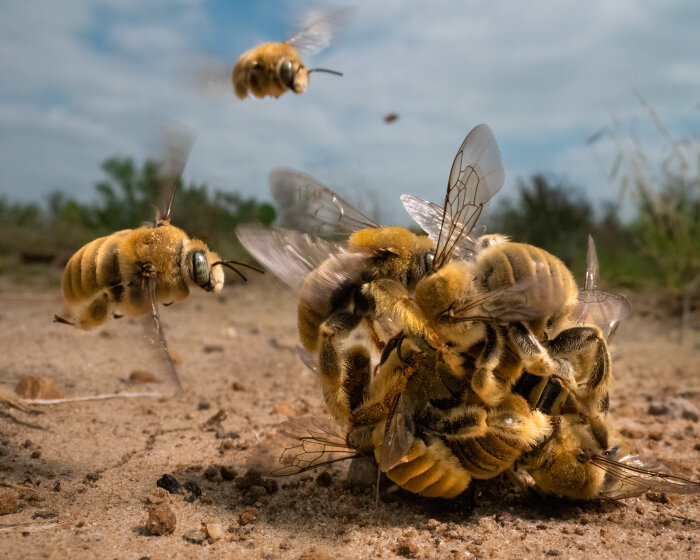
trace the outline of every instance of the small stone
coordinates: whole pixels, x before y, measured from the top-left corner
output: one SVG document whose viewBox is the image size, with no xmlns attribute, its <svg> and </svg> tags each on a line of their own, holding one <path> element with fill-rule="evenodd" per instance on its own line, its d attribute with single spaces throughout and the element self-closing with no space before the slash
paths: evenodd
<svg viewBox="0 0 700 560">
<path fill-rule="evenodd" d="M 52 519 L 57 518 L 59 514 L 58 513 L 57 511 L 45 510 L 41 510 L 43 511 L 39 511 L 35 512 L 32 516 L 32 519 Z"/>
<path fill-rule="evenodd" d="M 400 540 L 396 549 L 396 554 L 408 558 L 414 558 L 418 554 L 419 550 L 418 546 L 413 539 L 407 537 Z"/>
<path fill-rule="evenodd" d="M 649 439 L 655 441 L 662 441 L 663 437 L 663 433 L 661 432 L 651 432 L 647 435 Z"/>
<path fill-rule="evenodd" d="M 239 516 L 239 522 L 241 526 L 251 524 L 255 522 L 258 516 L 258 512 L 257 508 L 253 507 L 248 507 L 243 510 Z"/>
<path fill-rule="evenodd" d="M 197 544 L 204 542 L 207 538 L 207 534 L 203 531 L 198 529 L 194 529 L 188 531 L 183 534 L 183 538 L 188 541 Z"/>
<path fill-rule="evenodd" d="M 664 402 L 660 401 L 653 401 L 649 404 L 648 413 L 651 415 L 665 415 L 669 413 L 669 408 Z"/>
<path fill-rule="evenodd" d="M 55 384 L 53 380 L 49 378 L 32 376 L 26 376 L 20 379 L 15 389 L 16 394 L 21 397 L 27 399 L 59 399 L 65 397 L 65 392 Z"/>
<path fill-rule="evenodd" d="M 549 550 L 546 552 L 546 556 L 552 556 L 552 557 L 561 555 L 561 552 L 557 550 Z"/>
<path fill-rule="evenodd" d="M 668 496 L 662 492 L 656 492 L 650 491 L 645 494 L 646 499 L 651 502 L 663 504 L 668 504 L 669 502 Z"/>
<path fill-rule="evenodd" d="M 292 410 L 288 405 L 284 404 L 278 404 L 273 411 L 276 414 L 280 414 L 288 416 L 290 416 L 293 414 Z"/>
<path fill-rule="evenodd" d="M 180 484 L 174 476 L 170 474 L 165 474 L 156 482 L 157 486 L 166 490 L 171 494 L 183 494 L 182 488 Z"/>
<path fill-rule="evenodd" d="M 202 400 L 198 403 L 198 410 L 209 410 L 211 407 L 210 401 Z"/>
<path fill-rule="evenodd" d="M 41 452 L 37 450 L 37 451 L 32 452 L 30 456 L 33 459 L 37 459 L 41 457 Z"/>
<path fill-rule="evenodd" d="M 185 501 L 191 503 L 202 496 L 202 491 L 198 484 L 192 480 L 184 482 L 183 486 L 184 490 L 190 494 L 185 497 Z"/>
<path fill-rule="evenodd" d="M 2 492 L 0 495 L 0 515 L 5 515 L 15 513 L 19 510 L 19 505 L 18 501 L 17 496 L 11 493 L 7 492 Z"/>
<path fill-rule="evenodd" d="M 206 479 L 213 481 L 220 481 L 224 478 L 221 475 L 220 468 L 212 465 L 206 468 L 203 474 Z"/>
<path fill-rule="evenodd" d="M 176 352 L 172 350 L 169 351 L 171 361 L 175 364 L 178 365 L 182 364 L 183 361 L 181 356 Z"/>
<path fill-rule="evenodd" d="M 515 522 L 515 519 L 513 515 L 506 511 L 500 511 L 495 516 L 495 521 L 502 525 L 510 524 Z"/>
<path fill-rule="evenodd" d="M 213 541 L 219 540 L 225 536 L 225 531 L 220 523 L 210 523 L 205 525 L 206 532 L 209 538 Z"/>
<path fill-rule="evenodd" d="M 264 486 L 264 482 L 261 474 L 258 470 L 250 469 L 241 477 L 237 477 L 235 480 L 236 487 L 240 490 L 249 490 L 253 486 Z"/>
<path fill-rule="evenodd" d="M 154 490 L 148 494 L 146 500 L 149 504 L 153 504 L 170 503 L 170 494 L 165 488 L 159 487 Z"/>
<path fill-rule="evenodd" d="M 229 466 L 220 466 L 220 474 L 223 480 L 230 481 L 235 479 L 238 475 L 236 470 Z"/>
<path fill-rule="evenodd" d="M 696 443 L 694 446 L 694 450 L 696 451 L 700 451 L 700 443 Z"/>
<path fill-rule="evenodd" d="M 223 353 L 224 351 L 224 347 L 220 345 L 205 345 L 202 350 L 206 353 Z"/>
<path fill-rule="evenodd" d="M 235 380 L 232 384 L 232 390 L 235 391 L 240 392 L 245 391 L 245 390 L 244 386 L 240 383 L 236 381 Z"/>
<path fill-rule="evenodd" d="M 173 533 L 176 527 L 176 517 L 170 506 L 166 503 L 148 505 L 147 509 L 148 513 L 148 518 L 146 522 L 146 529 L 149 535 L 156 536 L 168 535 Z"/>
<path fill-rule="evenodd" d="M 152 373 L 146 370 L 138 370 L 138 369 L 131 372 L 129 376 L 129 380 L 133 383 L 160 383 L 163 382 L 159 379 Z"/>
<path fill-rule="evenodd" d="M 332 483 L 333 480 L 331 475 L 327 471 L 323 471 L 316 479 L 316 484 L 321 487 L 329 487 Z"/>
</svg>

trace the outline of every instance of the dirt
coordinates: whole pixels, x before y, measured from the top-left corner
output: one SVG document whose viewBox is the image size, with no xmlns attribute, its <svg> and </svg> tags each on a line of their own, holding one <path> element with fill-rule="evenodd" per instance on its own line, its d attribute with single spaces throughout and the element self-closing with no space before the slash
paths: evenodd
<svg viewBox="0 0 700 560">
<path fill-rule="evenodd" d="M 254 279 L 247 285 L 228 286 L 221 295 L 197 294 L 163 311 L 163 322 L 171 351 L 180 357 L 179 369 L 186 393 L 182 396 L 121 398 L 40 406 L 40 415 L 0 406 L 0 494 L 18 499 L 17 511 L 0 516 L 0 557 L 5 558 L 253 558 L 451 558 L 624 558 L 643 552 L 656 558 L 700 558 L 700 496 L 652 495 L 615 502 L 574 503 L 523 497 L 505 478 L 473 483 L 471 490 L 453 501 L 430 501 L 384 485 L 377 504 L 373 484 L 364 488 L 348 484 L 346 462 L 293 477 L 270 479 L 249 471 L 245 461 L 273 428 L 288 417 L 317 416 L 324 413 L 315 377 L 296 357 L 295 302 L 270 281 Z M 673 321 L 646 310 L 625 320 L 612 347 L 616 384 L 611 403 L 616 421 L 638 452 L 653 456 L 675 474 L 696 480 L 700 475 L 700 331 L 693 331 L 681 345 Z M 157 373 L 153 364 L 124 333 L 138 328 L 127 319 L 112 322 L 100 332 L 82 333 L 50 321 L 60 307 L 59 291 L 32 291 L 0 280 L 0 387 L 12 390 L 25 375 L 50 378 L 70 396 L 118 392 L 163 391 L 166 384 L 131 383 L 129 373 L 137 369 Z M 172 534 L 149 535 L 149 507 L 170 510 L 160 521 L 176 520 Z M 181 493 L 168 494 L 156 484 L 165 475 L 173 476 Z M 215 540 L 202 529 L 218 524 Z"/>
</svg>

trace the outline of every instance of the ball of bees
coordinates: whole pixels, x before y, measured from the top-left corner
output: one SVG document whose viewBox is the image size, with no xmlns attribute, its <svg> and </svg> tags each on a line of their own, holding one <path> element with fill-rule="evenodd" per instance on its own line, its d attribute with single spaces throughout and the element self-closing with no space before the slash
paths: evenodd
<svg viewBox="0 0 700 560">
<path fill-rule="evenodd" d="M 238 98 L 245 99 L 250 94 L 260 98 L 271 96 L 276 98 L 289 91 L 299 94 L 304 93 L 308 85 L 310 73 L 323 72 L 341 76 L 341 72 L 320 68 L 308 69 L 304 64 L 298 51 L 303 50 L 313 53 L 318 53 L 329 45 L 334 29 L 348 16 L 348 8 L 318 15 L 311 15 L 306 18 L 307 22 L 299 33 L 285 42 L 267 42 L 247 51 L 240 56 L 233 69 L 232 78 L 235 93 Z"/>
</svg>

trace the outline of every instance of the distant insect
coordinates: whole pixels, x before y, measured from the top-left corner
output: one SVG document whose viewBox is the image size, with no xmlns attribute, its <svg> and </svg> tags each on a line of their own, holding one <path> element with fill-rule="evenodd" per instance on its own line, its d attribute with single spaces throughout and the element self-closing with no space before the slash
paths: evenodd
<svg viewBox="0 0 700 560">
<path fill-rule="evenodd" d="M 232 77 L 235 93 L 240 99 L 244 99 L 251 93 L 256 97 L 261 98 L 268 96 L 278 97 L 288 91 L 292 91 L 297 94 L 304 93 L 308 85 L 310 72 L 323 72 L 342 76 L 341 72 L 320 68 L 309 69 L 305 67 L 297 49 L 306 50 L 313 54 L 318 53 L 329 45 L 335 28 L 347 18 L 349 12 L 348 8 L 322 14 L 310 14 L 302 30 L 292 38 L 282 43 L 270 42 L 262 44 L 242 54 L 234 66 Z"/>
<path fill-rule="evenodd" d="M 383 119 L 385 123 L 390 124 L 398 120 L 400 116 L 396 113 L 391 112 L 385 115 Z"/>
<path fill-rule="evenodd" d="M 417 284 L 430 271 L 434 256 L 433 244 L 428 238 L 416 235 L 401 227 L 381 227 L 354 208 L 335 193 L 309 176 L 290 170 L 274 170 L 271 174 L 271 190 L 282 209 L 281 217 L 284 224 L 320 235 L 350 235 L 346 248 L 334 248 L 327 242 L 317 242 L 297 234 L 271 232 L 256 228 L 242 227 L 237 231 L 240 241 L 252 255 L 282 279 L 297 278 L 295 289 L 299 290 L 298 323 L 300 338 L 307 352 L 319 352 L 321 382 L 329 409 L 340 421 L 347 421 L 351 407 L 346 384 L 354 385 L 351 364 L 368 360 L 360 348 L 349 355 L 341 354 L 335 344 L 336 337 L 347 335 L 364 320 L 378 348 L 383 347 L 374 331 L 374 319 L 383 315 L 397 319 L 399 327 L 411 335 L 420 336 L 437 346 L 439 342 L 419 308 L 409 297 Z M 447 189 L 453 189 L 471 170 L 478 169 L 481 199 L 472 201 L 475 212 L 467 217 L 475 222 L 483 206 L 502 187 L 504 175 L 498 147 L 489 126 L 479 125 L 466 136 L 453 162 Z M 300 274 L 290 274 L 289 270 L 298 270 L 301 262 L 308 275 L 299 283 Z M 440 259 L 448 259 L 454 250 L 441 254 Z M 450 224 L 464 228 L 458 221 L 449 220 Z M 323 250 L 328 251 L 322 261 Z"/>
<path fill-rule="evenodd" d="M 124 230 L 96 239 L 79 249 L 69 260 L 64 271 L 62 285 L 66 318 L 56 315 L 54 321 L 88 330 L 100 325 L 114 317 L 151 315 L 156 332 L 163 347 L 167 350 L 158 312 L 158 301 L 168 304 L 187 298 L 191 286 L 195 285 L 208 292 L 219 292 L 224 286 L 224 267 L 229 268 L 245 280 L 245 276 L 232 265 L 238 265 L 261 271 L 245 263 L 222 259 L 203 242 L 189 237 L 184 231 L 170 224 L 171 209 L 177 187 L 191 147 L 191 137 L 182 134 L 168 136 L 168 155 L 163 167 L 161 204 L 156 213 L 155 225 Z M 170 374 L 181 392 L 182 387 L 170 360 Z"/>
</svg>

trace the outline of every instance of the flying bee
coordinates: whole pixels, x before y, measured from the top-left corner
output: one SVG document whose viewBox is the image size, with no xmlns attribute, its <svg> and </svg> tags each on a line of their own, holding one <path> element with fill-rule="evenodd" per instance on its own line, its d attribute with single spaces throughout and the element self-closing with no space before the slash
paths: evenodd
<svg viewBox="0 0 700 560">
<path fill-rule="evenodd" d="M 305 92 L 311 72 L 323 72 L 341 76 L 341 72 L 320 68 L 308 69 L 303 63 L 298 50 L 305 50 L 315 55 L 329 45 L 335 28 L 344 21 L 349 13 L 348 8 L 322 14 L 310 14 L 305 24 L 299 33 L 283 43 L 271 42 L 264 43 L 242 54 L 233 69 L 232 78 L 235 93 L 238 98 L 245 99 L 251 92 L 255 97 L 262 98 L 269 95 L 276 98 L 289 91 L 299 94 Z"/>
<path fill-rule="evenodd" d="M 191 286 L 196 286 L 208 292 L 220 292 L 224 284 L 224 267 L 229 268 L 245 280 L 243 275 L 234 265 L 257 269 L 244 263 L 222 259 L 201 240 L 191 238 L 183 231 L 170 223 L 171 210 L 176 190 L 192 144 L 191 138 L 183 133 L 168 136 L 167 156 L 162 167 L 162 200 L 156 211 L 155 225 L 124 230 L 96 239 L 79 249 L 69 260 L 63 273 L 62 290 L 65 306 L 64 316 L 55 316 L 55 321 L 86 330 L 99 326 L 114 317 L 150 315 L 161 346 L 167 352 L 167 345 L 163 334 L 158 308 L 158 301 L 167 305 L 187 298 Z M 183 390 L 173 365 L 168 356 L 169 373 L 179 392 Z"/>
<path fill-rule="evenodd" d="M 332 191 L 311 177 L 292 170 L 280 169 L 271 172 L 271 190 L 281 209 L 282 224 L 323 236 L 349 235 L 347 246 L 333 245 L 302 234 L 268 231 L 261 228 L 241 227 L 237 231 L 241 243 L 252 255 L 284 281 L 295 279 L 291 286 L 299 294 L 298 328 L 305 350 L 319 353 L 319 373 L 327 405 L 336 418 L 346 423 L 350 415 L 349 397 L 344 384 L 353 382 L 347 370 L 348 357 L 337 348 L 336 339 L 347 335 L 364 321 L 377 348 L 384 346 L 374 329 L 375 319 L 385 315 L 393 318 L 407 334 L 420 336 L 434 345 L 441 344 L 419 308 L 410 297 L 416 285 L 430 271 L 434 256 L 434 246 L 430 239 L 398 226 L 383 227 L 368 218 Z M 465 217 L 475 221 L 484 205 L 502 187 L 504 176 L 499 149 L 488 125 L 478 125 L 465 137 L 453 161 L 447 190 L 462 182 L 480 185 L 479 198 L 466 201 L 475 211 Z M 289 271 L 298 269 L 302 262 L 308 274 L 300 281 L 300 275 Z M 467 228 L 452 218 L 444 222 L 463 229 Z M 328 248 L 327 258 L 321 261 L 322 247 Z M 441 253 L 440 259 L 448 259 L 456 247 L 448 253 Z M 454 206 L 454 202 L 447 199 L 444 213 L 448 214 L 448 203 Z M 365 358 L 358 353 L 352 355 L 362 362 Z"/>
</svg>

